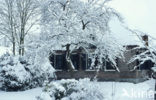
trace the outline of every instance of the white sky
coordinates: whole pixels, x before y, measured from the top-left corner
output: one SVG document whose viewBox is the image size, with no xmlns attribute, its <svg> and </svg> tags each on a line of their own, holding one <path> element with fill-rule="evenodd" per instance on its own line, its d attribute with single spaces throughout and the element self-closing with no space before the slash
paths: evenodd
<svg viewBox="0 0 156 100">
<path fill-rule="evenodd" d="M 110 5 L 114 8 L 122 15 L 125 20 L 124 20 L 127 25 L 131 28 L 133 29 L 137 29 L 149 34 L 155 37 L 156 37 L 156 0 L 112 0 L 110 4 Z"/>
</svg>

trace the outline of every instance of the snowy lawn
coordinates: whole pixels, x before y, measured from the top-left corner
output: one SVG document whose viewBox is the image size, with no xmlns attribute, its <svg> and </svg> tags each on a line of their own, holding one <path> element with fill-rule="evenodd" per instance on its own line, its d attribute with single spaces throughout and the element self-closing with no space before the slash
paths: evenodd
<svg viewBox="0 0 156 100">
<path fill-rule="evenodd" d="M 100 85 L 101 89 L 103 89 L 103 92 L 106 98 L 106 100 L 154 100 L 153 97 L 154 96 L 153 93 L 155 81 L 154 80 L 150 80 L 145 82 L 137 84 L 130 83 L 118 82 L 95 82 L 95 83 Z M 0 100 L 36 100 L 35 97 L 39 95 L 41 93 L 42 89 L 40 88 L 37 88 L 33 89 L 21 92 L 8 92 L 0 91 Z"/>
<path fill-rule="evenodd" d="M 36 100 L 36 96 L 40 95 L 40 94 L 42 90 L 41 88 L 34 88 L 36 89 L 26 90 L 28 91 L 16 92 L 6 92 L 0 91 L 0 100 Z"/>
<path fill-rule="evenodd" d="M 155 100 L 153 99 L 154 97 L 154 90 L 155 80 L 151 80 L 141 83 L 135 84 L 131 83 L 117 82 L 107 82 L 109 83 L 104 82 L 100 83 L 101 85 L 101 89 L 102 87 L 104 91 L 104 95 L 105 94 L 107 99 L 105 100 Z"/>
</svg>

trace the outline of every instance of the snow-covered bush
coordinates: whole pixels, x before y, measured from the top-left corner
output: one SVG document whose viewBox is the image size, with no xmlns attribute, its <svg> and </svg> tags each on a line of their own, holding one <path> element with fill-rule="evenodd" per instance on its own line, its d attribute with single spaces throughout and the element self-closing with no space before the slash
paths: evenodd
<svg viewBox="0 0 156 100">
<path fill-rule="evenodd" d="M 47 62 L 43 62 L 42 64 L 37 63 L 39 64 L 35 63 L 33 66 L 32 65 L 30 69 L 33 77 L 33 80 L 31 81 L 36 82 L 32 84 L 42 86 L 45 80 L 53 80 L 55 77 L 54 71 L 55 71 L 53 67 L 51 65 L 49 61 L 45 61 Z"/>
<path fill-rule="evenodd" d="M 37 67 L 37 65 L 33 65 L 30 63 L 28 61 L 26 57 L 14 56 L 11 55 L 7 53 L 2 56 L 1 55 L 0 62 L 0 68 L 1 66 L 0 74 L 3 79 L 2 88 L 3 90 L 10 91 L 24 90 L 35 87 L 40 86 L 44 83 L 44 81 L 48 79 L 49 78 L 53 78 L 52 73 L 53 75 L 54 70 L 53 69 L 51 65 L 50 67 L 50 63 L 46 62 L 42 69 Z"/>
<path fill-rule="evenodd" d="M 31 72 L 34 73 L 33 77 L 35 81 L 39 83 L 41 85 L 43 84 L 45 80 L 53 80 L 51 79 L 55 78 L 55 73 L 54 75 L 55 70 L 52 66 L 49 60 L 49 53 L 50 51 L 48 46 L 46 45 L 44 45 L 44 42 L 42 45 L 42 39 L 38 39 L 37 36 L 35 40 L 31 40 L 34 42 L 29 41 L 32 42 L 28 44 L 27 47 L 28 47 L 27 50 L 28 50 L 26 54 L 25 55 L 27 58 L 28 62 L 32 65 L 34 66 L 30 66 Z"/>
<path fill-rule="evenodd" d="M 1 71 L 1 75 L 3 79 L 2 89 L 9 90 L 19 90 L 28 88 L 30 82 L 32 78 L 31 73 L 30 73 L 28 68 L 26 67 L 30 65 L 25 61 L 25 60 L 20 57 L 16 56 L 15 57 L 8 55 L 10 54 L 7 54 L 3 55 L 0 59 L 0 67 L 2 67 Z"/>
<path fill-rule="evenodd" d="M 94 82 L 92 82 L 88 79 L 80 79 L 79 81 L 74 79 L 70 79 L 72 80 L 67 80 L 55 81 L 45 85 L 43 91 L 40 96 L 37 97 L 37 100 L 104 100 L 104 96 L 103 93 L 100 88 L 99 88 L 97 84 L 94 84 Z"/>
</svg>

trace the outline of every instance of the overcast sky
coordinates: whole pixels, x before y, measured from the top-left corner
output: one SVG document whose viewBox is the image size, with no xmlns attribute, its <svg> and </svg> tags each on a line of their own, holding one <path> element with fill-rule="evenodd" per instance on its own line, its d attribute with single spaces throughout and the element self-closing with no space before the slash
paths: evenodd
<svg viewBox="0 0 156 100">
<path fill-rule="evenodd" d="M 117 11 L 121 13 L 121 14 L 124 18 L 126 23 L 130 28 L 134 29 L 138 29 L 142 31 L 152 35 L 152 36 L 156 37 L 156 0 L 112 0 L 111 2 L 111 6 L 117 10 Z"/>
</svg>

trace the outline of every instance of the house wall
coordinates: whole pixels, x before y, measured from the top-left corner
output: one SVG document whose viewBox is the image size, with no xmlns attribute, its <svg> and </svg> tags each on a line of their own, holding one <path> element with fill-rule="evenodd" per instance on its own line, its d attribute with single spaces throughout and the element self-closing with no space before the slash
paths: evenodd
<svg viewBox="0 0 156 100">
<path fill-rule="evenodd" d="M 67 71 L 57 71 L 56 74 L 58 80 L 61 79 L 74 79 L 72 78 L 76 79 L 87 78 L 94 79 L 96 77 L 98 81 L 109 81 L 124 82 L 131 82 L 136 83 L 147 80 L 148 78 L 149 77 L 144 77 L 148 75 L 148 71 L 146 70 L 144 71 L 137 71 L 129 72 L 131 71 L 116 72 L 117 71 L 113 72 L 115 71 L 111 72 L 113 71 L 108 72 L 100 71 L 97 73 L 97 71 L 69 71 L 71 72 Z"/>
</svg>

